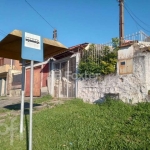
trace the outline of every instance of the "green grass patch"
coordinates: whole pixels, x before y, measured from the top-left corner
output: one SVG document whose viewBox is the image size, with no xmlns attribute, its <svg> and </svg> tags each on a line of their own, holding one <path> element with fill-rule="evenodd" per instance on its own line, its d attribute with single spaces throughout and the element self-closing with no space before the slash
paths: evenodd
<svg viewBox="0 0 150 150">
<path fill-rule="evenodd" d="M 8 98 L 5 96 L 0 96 L 0 102 L 2 100 L 6 100 Z"/>
<path fill-rule="evenodd" d="M 126 104 L 120 101 L 114 100 L 108 100 L 102 104 L 96 104 L 92 105 L 87 103 L 83 103 L 81 100 L 77 100 L 73 100 L 67 101 L 63 105 L 59 105 L 51 109 L 45 109 L 33 115 L 33 150 L 50 150 L 48 149 L 57 150 L 119 150 L 133 150 L 137 149 L 141 150 L 145 150 L 150 148 L 150 103 L 144 103 L 133 105 Z M 10 133 L 4 135 L 0 135 L 1 143 L 1 149 L 11 150 L 12 149 L 23 150 L 27 150 L 27 142 L 25 137 L 28 135 L 29 123 L 29 117 L 28 114 L 25 118 L 25 127 L 26 127 L 23 141 L 20 141 L 19 136 L 19 129 L 16 129 L 14 135 L 14 141 L 12 147 L 10 144 Z M 19 119 L 18 117 L 14 124 L 15 127 L 19 127 Z M 6 122 L 7 125 L 10 126 L 12 122 L 9 118 Z M 4 130 L 4 126 L 0 126 L 0 131 Z"/>
<path fill-rule="evenodd" d="M 50 95 L 45 95 L 39 98 L 34 99 L 34 104 L 39 104 L 43 102 L 46 102 L 52 99 L 52 96 Z"/>
<path fill-rule="evenodd" d="M 10 110 L 6 108 L 0 108 L 0 114 L 3 113 L 11 111 L 12 110 Z"/>
</svg>

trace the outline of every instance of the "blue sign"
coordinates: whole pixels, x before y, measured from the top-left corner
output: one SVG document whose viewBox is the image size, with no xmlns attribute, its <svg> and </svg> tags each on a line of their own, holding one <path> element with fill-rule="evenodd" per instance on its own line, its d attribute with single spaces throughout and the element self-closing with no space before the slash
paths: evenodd
<svg viewBox="0 0 150 150">
<path fill-rule="evenodd" d="M 22 53 L 21 55 L 22 59 L 29 60 L 37 61 L 41 62 L 44 61 L 43 52 L 43 39 L 41 38 L 42 37 L 34 34 L 33 34 L 25 32 L 22 32 Z"/>
</svg>

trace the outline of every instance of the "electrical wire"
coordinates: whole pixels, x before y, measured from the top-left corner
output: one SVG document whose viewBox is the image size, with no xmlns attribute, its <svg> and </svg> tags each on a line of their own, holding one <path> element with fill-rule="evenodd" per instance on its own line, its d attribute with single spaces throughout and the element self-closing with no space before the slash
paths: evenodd
<svg viewBox="0 0 150 150">
<path fill-rule="evenodd" d="M 148 32 L 150 32 L 150 31 L 141 26 L 136 20 L 126 7 L 125 5 L 124 7 L 129 14 L 132 19 L 133 19 L 136 24 L 144 30 Z"/>
<path fill-rule="evenodd" d="M 42 16 L 30 3 L 26 0 L 25 0 L 26 3 L 39 15 L 51 28 L 56 29 Z"/>
<path fill-rule="evenodd" d="M 5 34 L 3 34 L 0 30 L 0 35 L 3 36 L 5 36 Z"/>
<path fill-rule="evenodd" d="M 6 32 L 0 29 L 0 32 L 5 35 L 8 34 Z"/>
<path fill-rule="evenodd" d="M 129 9 L 133 16 L 134 16 L 141 22 L 148 27 L 150 27 L 150 25 L 144 22 L 138 17 L 137 17 L 129 7 L 127 4 L 128 3 L 125 3 L 126 7 L 127 9 L 128 7 L 128 11 Z"/>
<path fill-rule="evenodd" d="M 4 33 L 0 31 L 0 36 L 5 37 L 7 35 L 5 34 Z"/>
<path fill-rule="evenodd" d="M 8 34 L 4 31 L 0 29 L 0 35 L 4 37 Z"/>
</svg>

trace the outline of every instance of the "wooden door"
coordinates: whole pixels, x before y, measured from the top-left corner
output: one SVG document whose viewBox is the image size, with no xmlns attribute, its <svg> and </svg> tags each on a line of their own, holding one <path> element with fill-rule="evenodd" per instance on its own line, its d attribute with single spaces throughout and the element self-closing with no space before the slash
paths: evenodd
<svg viewBox="0 0 150 150">
<path fill-rule="evenodd" d="M 34 68 L 34 76 L 33 91 L 33 96 L 36 97 L 41 96 L 41 75 L 40 70 L 41 72 L 41 66 L 39 67 Z M 30 96 L 30 69 L 27 69 L 26 72 L 26 83 L 25 96 Z"/>
</svg>

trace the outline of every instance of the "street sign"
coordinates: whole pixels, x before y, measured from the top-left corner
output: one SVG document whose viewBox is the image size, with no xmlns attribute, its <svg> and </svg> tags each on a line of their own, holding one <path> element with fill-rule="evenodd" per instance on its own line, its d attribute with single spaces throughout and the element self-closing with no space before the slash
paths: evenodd
<svg viewBox="0 0 150 150">
<path fill-rule="evenodd" d="M 30 81 L 30 116 L 29 127 L 30 125 L 29 132 L 29 150 L 32 150 L 32 123 L 33 101 L 33 85 L 34 77 L 33 73 L 34 67 L 34 61 L 40 61 L 40 62 L 44 61 L 43 56 L 43 40 L 40 36 L 26 32 L 22 32 L 22 51 L 21 56 L 23 60 L 31 60 L 31 64 Z M 20 133 L 24 132 L 23 131 L 23 118 L 24 96 L 24 90 L 22 87 L 22 101 L 21 108 L 22 108 L 21 112 L 20 129 Z M 22 82 L 24 80 L 23 78 Z"/>
<path fill-rule="evenodd" d="M 43 56 L 43 38 L 42 40 L 41 36 L 33 34 L 26 32 L 22 32 L 22 49 L 21 53 L 22 51 L 21 55 L 22 59 L 37 61 L 41 62 L 44 61 Z"/>
</svg>

